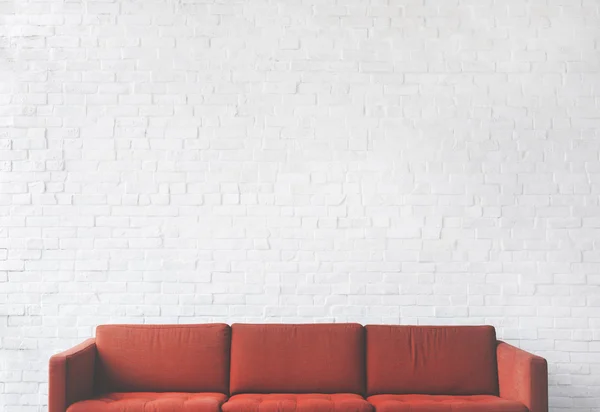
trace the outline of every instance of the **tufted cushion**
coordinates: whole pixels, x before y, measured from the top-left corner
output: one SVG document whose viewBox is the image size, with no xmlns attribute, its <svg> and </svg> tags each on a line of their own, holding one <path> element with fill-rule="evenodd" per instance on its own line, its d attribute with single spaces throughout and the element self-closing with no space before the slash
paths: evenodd
<svg viewBox="0 0 600 412">
<path fill-rule="evenodd" d="M 232 329 L 231 360 L 231 374 L 230 381 L 231 393 L 364 393 L 365 368 L 364 363 L 364 328 L 358 324 L 306 324 L 302 325 L 284 324 L 253 325 L 249 324 L 233 324 Z"/>
<path fill-rule="evenodd" d="M 388 394 L 472 395 L 498 395 L 498 380 L 496 356 L 496 340 L 495 331 L 492 326 L 398 326 L 370 325 L 366 327 L 367 339 L 367 395 Z"/>
<path fill-rule="evenodd" d="M 368 398 L 368 400 L 375 408 L 375 412 L 528 412 L 527 408 L 522 404 L 518 402 L 499 398 L 495 396 L 487 395 L 457 396 L 435 395 L 376 395 Z"/>
<path fill-rule="evenodd" d="M 218 393 L 159 393 L 139 392 L 137 393 L 109 393 L 93 399 L 75 403 L 68 408 L 66 412 L 176 412 L 220 412 L 220 407 L 226 399 L 226 395 Z"/>
<path fill-rule="evenodd" d="M 228 393 L 229 367 L 230 327 L 224 324 L 204 324 L 200 325 L 99 325 L 96 330 L 96 345 L 98 357 L 96 380 L 96 393 L 115 392 L 209 392 Z"/>
<path fill-rule="evenodd" d="M 330 395 L 320 394 L 242 394 L 234 396 L 222 406 L 223 412 L 371 412 L 373 407 L 360 396 L 355 394 L 334 394 Z"/>
</svg>

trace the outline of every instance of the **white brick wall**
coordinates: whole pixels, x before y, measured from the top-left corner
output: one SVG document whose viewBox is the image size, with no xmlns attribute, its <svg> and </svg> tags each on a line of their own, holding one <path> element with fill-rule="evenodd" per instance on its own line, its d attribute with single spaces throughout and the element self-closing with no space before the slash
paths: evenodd
<svg viewBox="0 0 600 412">
<path fill-rule="evenodd" d="M 96 324 L 111 322 L 356 321 L 366 323 L 488 323 L 496 326 L 500 337 L 549 359 L 551 411 L 600 411 L 600 3 L 596 0 L 93 0 L 5 0 L 0 3 L 0 409 L 5 412 L 46 410 L 48 356 L 90 336 Z"/>
</svg>

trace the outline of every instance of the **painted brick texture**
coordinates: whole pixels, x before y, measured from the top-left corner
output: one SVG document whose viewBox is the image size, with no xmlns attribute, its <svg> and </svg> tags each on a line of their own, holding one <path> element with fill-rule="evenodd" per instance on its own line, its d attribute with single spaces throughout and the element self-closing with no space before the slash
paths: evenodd
<svg viewBox="0 0 600 412">
<path fill-rule="evenodd" d="M 440 324 L 493 324 L 502 338 L 549 359 L 551 411 L 600 412 L 600 3 L 595 0 L 143 0 L 0 0 L 0 411 L 46 411 L 47 357 L 92 335 L 95 325 L 110 322 L 148 323 L 357 321 L 364 323 Z"/>
</svg>

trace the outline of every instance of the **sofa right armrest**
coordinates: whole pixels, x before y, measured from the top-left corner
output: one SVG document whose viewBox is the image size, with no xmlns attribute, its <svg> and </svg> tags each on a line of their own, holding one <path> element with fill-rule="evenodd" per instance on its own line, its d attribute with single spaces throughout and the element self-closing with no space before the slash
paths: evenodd
<svg viewBox="0 0 600 412">
<path fill-rule="evenodd" d="M 64 352 L 55 355 L 50 358 L 49 365 L 49 396 L 48 403 L 49 407 L 48 412 L 66 412 L 66 410 L 72 403 L 91 398 L 93 394 L 94 372 L 96 357 L 96 348 L 95 339 L 89 339 L 84 342 Z"/>
<path fill-rule="evenodd" d="M 497 359 L 500 397 L 521 402 L 529 409 L 529 412 L 548 412 L 548 379 L 547 362 L 544 358 L 534 355 L 502 341 L 498 341 L 497 348 Z"/>
</svg>

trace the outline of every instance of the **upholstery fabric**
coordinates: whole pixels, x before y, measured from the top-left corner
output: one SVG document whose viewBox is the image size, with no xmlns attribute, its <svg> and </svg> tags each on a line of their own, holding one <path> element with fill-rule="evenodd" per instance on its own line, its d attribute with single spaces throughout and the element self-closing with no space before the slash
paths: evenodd
<svg viewBox="0 0 600 412">
<path fill-rule="evenodd" d="M 175 392 L 211 392 L 228 393 L 230 333 L 230 326 L 223 324 L 206 324 L 202 325 L 112 325 L 98 326 L 96 341 L 99 360 L 97 379 L 97 393 L 108 392 L 134 392 L 138 391 Z"/>
<path fill-rule="evenodd" d="M 89 339 L 84 342 L 66 351 L 51 357 L 49 363 L 49 389 L 48 412 L 64 412 L 69 405 L 80 400 L 86 399 L 92 396 L 93 390 L 94 371 L 96 360 L 96 346 L 95 339 Z"/>
<path fill-rule="evenodd" d="M 548 380 L 547 361 L 543 358 L 529 353 L 504 342 L 498 342 L 497 349 L 497 354 L 500 397 L 519 401 L 526 405 L 530 412 L 548 412 Z"/>
<path fill-rule="evenodd" d="M 334 394 L 330 395 L 322 394 L 241 394 L 234 396 L 227 402 L 222 407 L 223 412 L 371 412 L 373 407 L 360 396 L 355 394 Z"/>
<path fill-rule="evenodd" d="M 151 393 L 138 392 L 134 393 L 110 393 L 88 400 L 75 403 L 68 408 L 67 412 L 220 412 L 220 407 L 226 399 L 226 395 L 218 393 Z"/>
<path fill-rule="evenodd" d="M 364 360 L 364 330 L 360 324 L 317 324 L 295 325 L 276 324 L 266 325 L 233 324 L 232 329 L 231 370 L 230 388 L 232 393 L 363 393 L 365 373 Z"/>
<path fill-rule="evenodd" d="M 368 325 L 366 329 L 367 337 L 367 395 L 384 394 L 480 395 L 498 395 L 495 329 L 490 326 L 400 326 Z"/>
<path fill-rule="evenodd" d="M 373 404 L 376 412 L 528 412 L 526 407 L 522 403 L 514 401 L 502 399 L 498 397 L 490 395 L 453 396 L 441 395 L 376 395 L 368 398 L 368 401 Z"/>
</svg>

